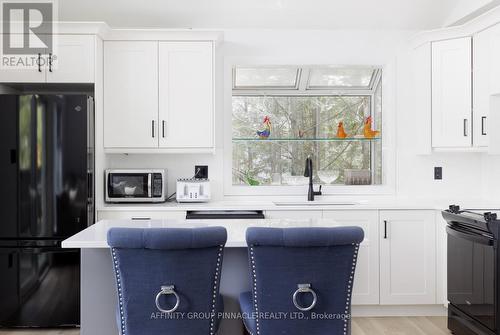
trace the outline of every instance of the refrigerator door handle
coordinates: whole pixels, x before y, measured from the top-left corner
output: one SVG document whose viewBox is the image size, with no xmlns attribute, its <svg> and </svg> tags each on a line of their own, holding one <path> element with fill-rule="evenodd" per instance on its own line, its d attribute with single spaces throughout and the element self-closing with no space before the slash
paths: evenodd
<svg viewBox="0 0 500 335">
<path fill-rule="evenodd" d="M 17 150 L 15 149 L 11 149 L 10 152 L 10 160 L 11 164 L 16 164 L 17 162 Z"/>
<path fill-rule="evenodd" d="M 87 99 L 87 180 L 88 184 L 87 195 L 87 226 L 93 225 L 95 220 L 94 207 L 95 209 L 94 200 L 94 181 L 95 183 L 94 176 L 95 177 L 94 173 L 95 169 L 94 164 L 94 118 L 94 100 L 92 96 L 88 96 Z"/>
</svg>

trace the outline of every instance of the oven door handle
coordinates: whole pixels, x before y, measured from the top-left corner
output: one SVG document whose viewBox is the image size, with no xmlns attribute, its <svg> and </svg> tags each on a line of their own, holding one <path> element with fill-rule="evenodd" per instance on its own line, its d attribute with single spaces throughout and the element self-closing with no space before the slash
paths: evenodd
<svg viewBox="0 0 500 335">
<path fill-rule="evenodd" d="M 467 232 L 466 230 L 458 229 L 451 226 L 447 226 L 446 229 L 448 235 L 458 238 L 463 239 L 474 242 L 489 246 L 493 246 L 495 241 L 491 238 L 477 234 Z"/>
</svg>

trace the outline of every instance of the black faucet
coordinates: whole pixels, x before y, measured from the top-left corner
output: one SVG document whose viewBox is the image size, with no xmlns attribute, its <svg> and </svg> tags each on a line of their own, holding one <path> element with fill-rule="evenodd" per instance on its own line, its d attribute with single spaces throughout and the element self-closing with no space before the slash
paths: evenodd
<svg viewBox="0 0 500 335">
<path fill-rule="evenodd" d="M 309 156 L 306 160 L 306 165 L 304 175 L 304 177 L 309 177 L 308 202 L 309 201 L 314 201 L 315 194 L 316 195 L 322 195 L 321 189 L 322 187 L 320 184 L 319 191 L 314 191 L 313 184 L 313 164 L 312 160 Z"/>
</svg>

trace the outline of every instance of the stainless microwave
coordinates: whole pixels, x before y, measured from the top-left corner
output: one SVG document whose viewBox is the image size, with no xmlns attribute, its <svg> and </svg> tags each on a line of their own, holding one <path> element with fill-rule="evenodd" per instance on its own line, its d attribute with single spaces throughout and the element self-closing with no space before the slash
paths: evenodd
<svg viewBox="0 0 500 335">
<path fill-rule="evenodd" d="M 166 171 L 162 169 L 110 169 L 105 171 L 105 201 L 110 203 L 131 202 L 165 202 L 166 186 Z"/>
</svg>

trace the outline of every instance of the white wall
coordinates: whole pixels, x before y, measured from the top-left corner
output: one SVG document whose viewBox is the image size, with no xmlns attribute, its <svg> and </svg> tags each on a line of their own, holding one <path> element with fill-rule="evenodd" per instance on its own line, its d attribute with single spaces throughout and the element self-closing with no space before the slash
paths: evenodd
<svg viewBox="0 0 500 335">
<path fill-rule="evenodd" d="M 236 60 L 242 59 L 249 60 L 256 59 L 287 64 L 349 64 L 390 65 L 397 70 L 393 85 L 395 88 L 395 112 L 397 123 L 395 134 L 396 152 L 396 163 L 389 169 L 396 169 L 396 191 L 398 195 L 405 196 L 427 197 L 431 195 L 437 197 L 451 196 L 459 198 L 472 196 L 471 191 L 477 189 L 477 183 L 481 184 L 480 172 L 476 171 L 477 161 L 482 159 L 476 154 L 435 154 L 431 156 L 419 156 L 415 155 L 413 119 L 419 117 L 413 109 L 412 98 L 411 62 L 406 47 L 406 43 L 414 33 L 410 31 L 338 31 L 242 30 L 227 30 L 225 34 L 225 41 L 218 51 L 216 120 L 217 148 L 216 155 L 106 155 L 105 167 L 148 167 L 167 168 L 169 175 L 169 192 L 173 192 L 176 178 L 193 176 L 195 164 L 209 164 L 209 176 L 212 181 L 214 199 L 223 199 L 223 173 L 231 173 L 231 171 L 223 172 L 223 159 L 224 155 L 223 138 L 224 121 L 223 112 L 223 87 L 222 82 L 224 63 L 231 59 Z M 444 178 L 441 182 L 433 180 L 433 166 L 442 166 Z M 189 131 L 188 124 L 185 131 Z"/>
</svg>

